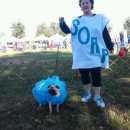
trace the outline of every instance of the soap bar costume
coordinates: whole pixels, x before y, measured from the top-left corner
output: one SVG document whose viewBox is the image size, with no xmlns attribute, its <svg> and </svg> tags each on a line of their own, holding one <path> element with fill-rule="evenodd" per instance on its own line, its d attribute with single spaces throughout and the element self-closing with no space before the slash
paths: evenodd
<svg viewBox="0 0 130 130">
<path fill-rule="evenodd" d="M 60 27 L 63 32 L 67 34 L 70 33 L 71 33 L 72 48 L 73 56 L 73 62 L 72 69 L 87 68 L 94 68 L 98 67 L 107 68 L 109 67 L 109 55 L 108 50 L 113 50 L 113 47 L 110 41 L 110 39 L 109 37 L 105 40 L 102 35 L 103 35 L 103 31 L 104 31 L 109 21 L 109 19 L 105 16 L 102 14 L 95 14 L 91 17 L 84 16 L 80 16 L 76 18 L 73 20 L 70 28 L 67 26 L 65 22 L 61 23 L 60 22 Z M 107 37 L 106 35 L 105 37 Z"/>
<path fill-rule="evenodd" d="M 71 29 L 72 39 L 72 51 L 74 52 L 73 55 L 73 64 L 72 69 L 85 68 L 92 68 L 99 67 L 108 68 L 108 51 L 103 39 L 102 38 L 102 32 L 108 21 L 109 20 L 102 15 L 96 15 L 92 17 L 90 17 L 82 16 L 81 18 L 77 18 L 74 20 L 73 20 Z M 82 53 L 79 52 L 83 51 L 82 52 Z M 95 21 L 97 22 L 92 22 Z"/>
</svg>

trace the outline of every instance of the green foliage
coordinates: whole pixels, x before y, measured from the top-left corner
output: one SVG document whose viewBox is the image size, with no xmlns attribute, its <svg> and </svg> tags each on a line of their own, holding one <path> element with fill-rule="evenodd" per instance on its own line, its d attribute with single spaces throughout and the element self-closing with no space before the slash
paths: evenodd
<svg viewBox="0 0 130 130">
<path fill-rule="evenodd" d="M 63 36 L 66 36 L 66 34 L 64 34 L 61 30 L 59 26 L 59 23 L 55 23 L 55 22 L 50 23 L 50 25 L 48 26 L 43 22 L 42 24 L 37 26 L 36 35 L 37 36 L 44 34 L 44 35 L 48 37 L 52 36 L 57 33 Z"/>
<path fill-rule="evenodd" d="M 130 34 L 130 18 L 128 16 L 125 20 L 124 24 L 123 24 L 125 31 L 126 29 L 129 36 Z"/>
<path fill-rule="evenodd" d="M 106 103 L 106 108 L 102 109 L 97 106 L 93 100 L 93 98 L 87 103 L 82 103 L 81 100 L 84 91 L 82 87 L 81 80 L 76 78 L 75 73 L 71 68 L 72 62 L 72 54 L 70 50 L 59 49 L 58 70 L 58 74 L 60 77 L 60 79 L 65 81 L 67 85 L 67 89 L 68 95 L 67 100 L 60 107 L 60 112 L 56 114 L 55 106 L 53 106 L 53 111 L 52 116 L 48 115 L 49 111 L 48 104 L 43 106 L 39 109 L 39 104 L 35 101 L 31 91 L 37 81 L 47 78 L 48 74 L 52 75 L 54 73 L 55 61 L 57 52 L 56 50 L 52 51 L 37 52 L 15 53 L 14 55 L 10 55 L 2 56 L 0 59 L 0 94 L 0 126 L 1 130 L 18 130 L 22 129 L 29 130 L 29 129 L 34 130 L 130 130 L 130 124 L 129 126 L 130 118 L 130 86 L 129 88 L 130 80 L 130 72 L 129 74 L 130 66 L 130 56 L 121 57 L 120 59 L 117 55 L 110 55 L 110 69 L 102 71 L 102 94 L 103 98 Z M 94 89 L 91 87 L 92 91 Z"/>
<path fill-rule="evenodd" d="M 111 32 L 112 32 L 112 30 L 113 26 L 109 24 L 107 27 L 108 31 Z"/>
<path fill-rule="evenodd" d="M 57 33 L 59 33 L 60 30 L 59 25 L 58 23 L 52 22 L 50 25 L 50 29 L 53 35 Z"/>
<path fill-rule="evenodd" d="M 25 37 L 25 26 L 23 24 L 23 22 L 22 24 L 19 20 L 18 22 L 11 24 L 13 25 L 9 28 L 12 30 L 12 36 L 13 36 L 20 39 L 21 38 Z"/>
<path fill-rule="evenodd" d="M 39 36 L 43 34 L 48 37 L 52 35 L 49 27 L 43 22 L 42 24 L 37 26 L 36 35 L 37 36 Z"/>
</svg>

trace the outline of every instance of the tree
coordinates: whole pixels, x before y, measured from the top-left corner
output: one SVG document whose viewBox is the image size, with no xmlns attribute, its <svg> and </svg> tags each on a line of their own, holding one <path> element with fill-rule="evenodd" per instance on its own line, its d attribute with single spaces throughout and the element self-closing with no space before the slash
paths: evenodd
<svg viewBox="0 0 130 130">
<path fill-rule="evenodd" d="M 59 24 L 54 22 L 50 23 L 50 29 L 53 35 L 57 33 L 59 33 Z"/>
<path fill-rule="evenodd" d="M 112 32 L 112 30 L 113 26 L 109 24 L 107 26 L 108 31 L 111 32 Z"/>
<path fill-rule="evenodd" d="M 37 26 L 36 32 L 36 36 L 39 36 L 43 34 L 48 37 L 52 35 L 52 34 L 49 27 L 43 22 L 41 25 Z"/>
<path fill-rule="evenodd" d="M 125 20 L 125 21 L 123 25 L 124 29 L 127 30 L 128 37 L 130 34 L 130 18 L 128 16 Z"/>
<path fill-rule="evenodd" d="M 64 34 L 61 30 L 59 26 L 59 24 L 54 22 L 50 23 L 50 25 L 48 26 L 43 22 L 41 25 L 37 26 L 36 35 L 37 36 L 38 36 L 43 34 L 48 37 L 52 36 L 57 33 L 63 35 L 64 36 L 67 34 Z"/>
<path fill-rule="evenodd" d="M 50 25 L 50 28 L 53 35 L 57 33 L 63 36 L 66 36 L 66 34 L 62 32 L 59 26 L 59 23 L 52 22 Z"/>
<path fill-rule="evenodd" d="M 23 22 L 22 24 L 19 20 L 17 23 L 13 23 L 11 27 L 10 28 L 12 31 L 12 36 L 13 36 L 20 39 L 21 38 L 25 37 L 25 26 L 23 24 Z"/>
</svg>

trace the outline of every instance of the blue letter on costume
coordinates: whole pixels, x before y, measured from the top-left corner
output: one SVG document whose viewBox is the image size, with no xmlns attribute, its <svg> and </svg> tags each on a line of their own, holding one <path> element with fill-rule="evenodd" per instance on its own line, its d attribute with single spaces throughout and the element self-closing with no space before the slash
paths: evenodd
<svg viewBox="0 0 130 130">
<path fill-rule="evenodd" d="M 87 27 L 84 27 L 80 28 L 80 29 L 78 33 L 78 39 L 81 44 L 87 44 L 89 42 L 90 38 L 90 33 Z M 82 41 L 81 38 L 81 34 L 83 30 L 87 32 L 85 33 L 87 33 L 85 39 L 86 37 L 86 41 Z"/>
<path fill-rule="evenodd" d="M 75 28 L 75 31 L 70 33 L 73 35 L 76 35 L 78 31 L 78 26 L 76 26 L 80 24 L 80 21 L 76 19 L 75 20 L 74 19 L 72 23 Z"/>
<path fill-rule="evenodd" d="M 101 63 L 104 63 L 105 61 L 106 56 L 108 56 L 108 50 L 106 49 L 102 49 L 102 54 Z"/>
<path fill-rule="evenodd" d="M 97 38 L 96 37 L 92 37 L 91 40 L 91 49 L 90 53 L 94 54 L 94 50 L 96 50 L 95 55 L 96 53 L 100 54 L 100 50 L 98 45 Z"/>
</svg>

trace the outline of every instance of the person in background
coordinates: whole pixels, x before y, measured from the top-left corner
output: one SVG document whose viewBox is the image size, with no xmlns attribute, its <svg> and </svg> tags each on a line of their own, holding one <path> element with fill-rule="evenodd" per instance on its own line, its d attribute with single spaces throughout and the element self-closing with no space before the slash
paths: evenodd
<svg viewBox="0 0 130 130">
<path fill-rule="evenodd" d="M 127 35 L 127 31 L 125 30 L 121 32 L 120 35 L 120 48 L 123 48 L 125 54 L 127 55 L 129 47 Z"/>
<path fill-rule="evenodd" d="M 83 102 L 87 102 L 91 99 L 90 84 L 92 81 L 92 85 L 94 89 L 94 100 L 99 107 L 104 108 L 105 104 L 100 94 L 101 92 L 101 68 L 109 68 L 109 51 L 113 53 L 113 44 L 106 26 L 108 25 L 109 20 L 105 15 L 101 14 L 96 14 L 91 11 L 94 7 L 94 0 L 79 0 L 79 5 L 83 13 L 82 15 L 77 17 L 73 20 L 72 21 L 71 28 L 70 26 L 69 28 L 64 19 L 64 17 L 60 17 L 59 20 L 59 24 L 62 31 L 67 34 L 71 33 L 72 52 L 73 56 L 73 62 L 72 69 L 77 69 L 80 71 L 83 87 L 85 91 L 85 92 L 81 100 Z M 92 79 L 90 79 L 89 74 L 90 72 Z"/>
<path fill-rule="evenodd" d="M 124 50 L 126 55 L 127 55 L 129 50 L 129 46 L 128 42 L 125 42 L 124 45 Z"/>
<path fill-rule="evenodd" d="M 128 42 L 129 48 L 130 50 L 130 37 L 129 35 Z"/>
</svg>

